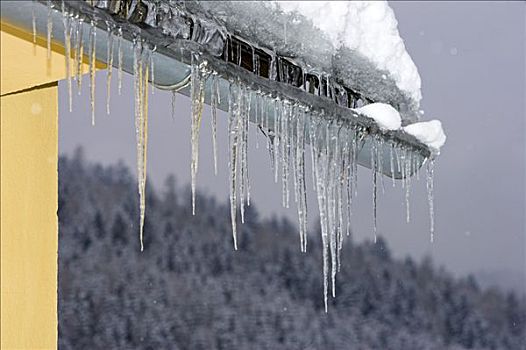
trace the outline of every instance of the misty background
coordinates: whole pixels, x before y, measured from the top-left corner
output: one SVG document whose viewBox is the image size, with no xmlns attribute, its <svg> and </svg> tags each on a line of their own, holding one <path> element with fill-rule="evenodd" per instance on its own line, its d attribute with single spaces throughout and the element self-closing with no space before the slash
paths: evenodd
<svg viewBox="0 0 526 350">
<path fill-rule="evenodd" d="M 526 251 L 525 230 L 525 23 L 526 7 L 524 2 L 390 2 L 399 23 L 399 30 L 422 78 L 424 120 L 441 119 L 448 139 L 437 162 L 435 173 L 435 242 L 431 244 L 429 238 L 429 220 L 424 179 L 414 184 L 411 196 L 411 223 L 405 223 L 404 193 L 399 183 L 395 189 L 386 185 L 386 193 L 379 196 L 378 231 L 387 241 L 395 257 L 409 256 L 419 259 L 426 255 L 456 274 L 475 273 L 482 285 L 493 284 L 525 291 Z M 73 113 L 68 112 L 66 83 L 62 81 L 59 86 L 59 150 L 61 154 L 72 154 L 76 147 L 83 146 L 89 160 L 111 165 L 121 159 L 130 169 L 135 169 L 134 97 L 131 76 L 125 74 L 122 96 L 117 94 L 117 75 L 113 75 L 110 116 L 106 115 L 106 71 L 97 74 L 96 125 L 91 127 L 88 79 L 84 79 L 82 96 L 74 96 Z M 174 173 L 181 185 L 190 182 L 190 104 L 188 98 L 178 94 L 175 121 L 171 116 L 171 94 L 157 90 L 150 96 L 148 162 L 148 181 L 156 187 L 160 187 L 168 174 Z M 250 137 L 249 168 L 253 200 L 262 216 L 284 215 L 297 222 L 296 208 L 284 209 L 281 205 L 281 186 L 274 183 L 271 174 L 270 163 L 263 136 L 259 135 L 260 146 L 257 150 L 254 145 L 256 130 L 252 125 Z M 209 107 L 205 107 L 200 139 L 200 160 L 197 188 L 226 202 L 228 197 L 227 148 L 227 116 L 221 111 L 218 116 L 219 173 L 214 177 Z M 353 240 L 372 240 L 372 185 L 370 169 L 360 169 L 358 195 L 354 205 Z M 318 209 L 311 183 L 307 181 L 310 228 L 318 230 Z M 197 201 L 197 216 L 201 209 Z M 347 259 L 343 250 L 342 259 Z"/>
</svg>

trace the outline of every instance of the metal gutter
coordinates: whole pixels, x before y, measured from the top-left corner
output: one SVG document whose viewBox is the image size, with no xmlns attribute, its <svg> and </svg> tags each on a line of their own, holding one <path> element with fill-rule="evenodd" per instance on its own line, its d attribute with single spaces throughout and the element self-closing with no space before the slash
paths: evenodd
<svg viewBox="0 0 526 350">
<path fill-rule="evenodd" d="M 255 74 L 242 65 L 233 64 L 228 57 L 218 57 L 216 53 L 212 54 L 207 46 L 188 38 L 174 38 L 163 34 L 161 30 L 144 24 L 140 19 L 141 13 L 136 0 L 133 5 L 139 14 L 127 12 L 128 19 L 124 19 L 103 9 L 91 6 L 87 1 L 64 1 L 67 12 L 76 14 L 84 19 L 83 41 L 86 48 L 89 40 L 89 22 L 93 20 L 101 31 L 107 31 L 108 25 L 122 27 L 123 37 L 122 47 L 123 57 L 123 70 L 133 75 L 133 39 L 136 34 L 157 48 L 152 56 L 155 66 L 155 78 L 153 83 L 158 86 L 168 86 L 180 83 L 189 76 L 192 53 L 199 53 L 213 71 L 218 72 L 221 101 L 217 108 L 228 112 L 227 94 L 231 82 L 240 81 L 255 91 L 260 91 L 270 96 L 295 101 L 309 108 L 310 110 L 331 120 L 337 119 L 346 123 L 351 123 L 361 126 L 368 134 L 357 159 L 359 165 L 371 168 L 371 147 L 373 140 L 372 134 L 387 141 L 383 144 L 383 164 L 382 171 L 385 175 L 396 178 L 402 178 L 402 173 L 396 169 L 392 175 L 390 170 L 389 141 L 418 152 L 420 156 L 416 168 L 420 167 L 431 155 L 429 149 L 412 136 L 402 131 L 381 131 L 373 120 L 357 113 L 351 109 L 336 103 L 328 97 L 314 94 L 288 82 L 275 80 Z M 39 36 L 46 37 L 48 16 L 47 2 L 41 1 L 31 2 L 27 1 L 0 1 L 2 20 L 30 32 L 32 31 L 32 13 L 36 19 L 36 31 Z M 61 9 L 62 1 L 51 1 L 55 9 L 49 13 L 53 28 L 52 35 L 54 41 L 60 44 L 65 43 Z M 108 62 L 107 51 L 107 37 L 99 33 L 96 38 L 97 60 Z M 211 80 L 206 85 L 206 96 L 205 103 L 210 103 Z M 99 2 L 106 7 L 127 1 L 114 1 Z M 190 89 L 186 87 L 178 91 L 186 96 L 190 96 Z M 250 121 L 255 122 L 254 107 L 250 116 Z M 191 32 L 193 24 L 191 19 L 187 24 Z M 188 18 L 196 19 L 195 14 L 188 14 Z"/>
</svg>

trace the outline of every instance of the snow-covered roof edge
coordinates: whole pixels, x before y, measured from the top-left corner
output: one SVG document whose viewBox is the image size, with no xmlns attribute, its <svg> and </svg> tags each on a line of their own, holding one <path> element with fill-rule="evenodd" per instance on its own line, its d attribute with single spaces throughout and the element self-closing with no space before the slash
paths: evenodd
<svg viewBox="0 0 526 350">
<path fill-rule="evenodd" d="M 412 100 L 418 104 L 422 98 L 421 89 L 421 80 L 416 66 L 406 50 L 404 43 L 398 32 L 398 24 L 393 11 L 386 1 L 273 1 L 273 3 L 285 12 L 300 14 L 312 22 L 314 26 L 323 32 L 336 50 L 345 47 L 358 53 L 376 65 L 378 69 L 388 72 L 389 76 L 395 81 L 398 88 L 409 95 Z"/>
</svg>

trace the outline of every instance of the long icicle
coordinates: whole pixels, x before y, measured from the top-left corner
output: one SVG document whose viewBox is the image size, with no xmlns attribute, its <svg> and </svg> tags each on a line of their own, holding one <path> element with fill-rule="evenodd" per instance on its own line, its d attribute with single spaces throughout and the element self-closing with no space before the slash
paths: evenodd
<svg viewBox="0 0 526 350">
<path fill-rule="evenodd" d="M 243 121 L 244 123 L 244 128 L 243 132 L 244 134 L 243 149 L 244 147 L 243 156 L 244 154 L 243 163 L 243 172 L 244 176 L 245 190 L 246 200 L 247 206 L 250 206 L 250 183 L 249 179 L 248 156 L 248 148 L 249 142 L 248 144 L 249 130 L 249 122 L 251 110 L 251 101 L 252 95 L 249 91 L 246 95 L 247 101 L 245 112 L 244 114 L 245 116 Z"/>
<path fill-rule="evenodd" d="M 244 224 L 245 200 L 246 191 L 245 182 L 245 149 L 244 145 L 245 139 L 244 132 L 245 134 L 245 122 L 246 98 L 247 90 L 246 92 L 246 87 L 240 84 L 239 89 L 238 101 L 239 105 L 239 116 L 238 143 L 239 167 L 240 178 L 239 187 L 240 211 L 241 223 Z"/>
<path fill-rule="evenodd" d="M 255 143 L 256 149 L 259 149 L 259 133 L 258 128 L 262 127 L 261 126 L 261 121 L 258 119 L 261 118 L 260 109 L 260 104 L 259 99 L 260 101 L 260 95 L 258 90 L 257 92 L 256 90 L 254 99 L 255 101 L 255 124 L 256 128 L 255 137 Z"/>
<path fill-rule="evenodd" d="M 347 222 L 346 229 L 346 235 L 349 236 L 351 231 L 351 225 L 352 203 L 352 187 L 351 183 L 352 169 L 352 154 L 351 145 L 352 139 L 350 139 L 349 135 L 353 135 L 353 131 L 352 127 L 345 140 L 345 152 L 344 156 L 345 166 L 345 179 L 344 177 L 345 184 L 346 210 L 346 218 Z"/>
<path fill-rule="evenodd" d="M 229 99 L 228 104 L 229 108 L 229 122 L 228 126 L 229 142 L 229 175 L 230 185 L 229 187 L 232 234 L 234 246 L 234 249 L 237 250 L 237 227 L 236 223 L 237 201 L 237 177 L 238 149 L 237 145 L 238 141 L 238 133 L 237 102 L 234 93 L 236 89 L 235 85 L 231 84 L 229 88 Z"/>
<path fill-rule="evenodd" d="M 394 143 L 391 143 L 389 147 L 390 151 L 390 168 L 392 183 L 393 189 L 396 185 L 395 176 L 394 157 L 394 153 L 393 149 L 394 147 Z"/>
<path fill-rule="evenodd" d="M 282 139 L 281 144 L 282 170 L 282 204 L 285 208 L 289 208 L 289 169 L 290 147 L 290 137 L 289 124 L 291 107 L 287 104 L 283 103 L 281 122 L 281 126 L 280 130 Z"/>
<path fill-rule="evenodd" d="M 386 193 L 385 192 L 385 189 L 383 173 L 383 154 L 384 142 L 382 138 L 378 136 L 377 140 L 376 155 L 377 160 L 376 164 L 378 169 L 378 173 L 380 182 L 380 186 L 382 190 L 382 194 Z"/>
<path fill-rule="evenodd" d="M 146 205 L 145 201 L 146 197 L 146 188 L 147 166 L 147 156 L 148 134 L 148 95 L 149 91 L 148 86 L 149 79 L 148 74 L 148 61 L 144 62 L 144 56 L 141 63 L 142 73 L 142 81 L 141 85 L 142 91 L 141 90 L 142 110 L 143 134 L 143 162 L 143 171 L 142 194 L 143 192 L 142 198 L 141 209 L 142 213 L 141 224 L 141 251 L 145 250 L 144 249 L 143 239 L 144 231 L 144 227 L 145 209 Z"/>
<path fill-rule="evenodd" d="M 302 109 L 302 113 L 297 115 L 296 145 L 295 154 L 295 158 L 296 162 L 294 171 L 297 184 L 297 197 L 298 195 L 297 203 L 299 223 L 301 251 L 306 253 L 307 245 L 307 214 L 306 197 L 305 174 L 305 124 L 306 124 L 304 111 Z"/>
<path fill-rule="evenodd" d="M 326 201 L 327 197 L 327 189 L 326 185 L 327 177 L 328 159 L 327 150 L 320 146 L 323 141 L 323 137 L 318 137 L 321 135 L 316 135 L 314 144 L 316 157 L 315 167 L 316 177 L 316 189 L 320 215 L 320 220 L 322 243 L 323 274 L 324 288 L 324 300 L 325 312 L 328 312 L 328 274 L 329 258 L 328 249 L 329 245 L 328 240 L 327 211 L 327 205 Z M 318 125 L 316 132 L 323 132 L 324 128 L 320 125 Z"/>
<path fill-rule="evenodd" d="M 140 38 L 134 38 L 134 81 L 135 103 L 135 121 L 136 135 L 137 157 L 137 174 L 138 180 L 139 202 L 140 219 L 139 228 L 140 232 L 139 236 L 140 240 L 141 251 L 144 251 L 143 235 L 145 212 L 146 203 L 145 202 L 146 177 L 147 159 L 148 108 L 148 74 L 147 63 L 145 66 L 145 56 L 142 42 Z"/>
<path fill-rule="evenodd" d="M 123 40 L 122 29 L 123 28 L 119 27 L 117 32 L 118 38 L 118 94 L 121 95 L 122 86 L 123 68 L 123 61 L 122 42 Z"/>
<path fill-rule="evenodd" d="M 337 189 L 338 216 L 337 245 L 337 269 L 339 273 L 341 266 L 341 251 L 343 247 L 343 208 L 344 200 L 343 196 L 344 192 L 346 175 L 346 171 L 347 143 L 348 136 L 346 127 L 341 126 L 339 130 L 338 137 L 338 148 L 340 151 L 338 152 L 337 165 L 338 183 L 336 187 Z"/>
<path fill-rule="evenodd" d="M 280 126 L 282 115 L 282 104 L 280 100 L 275 100 L 274 107 L 274 136 L 273 149 L 274 155 L 273 153 L 274 163 L 274 180 L 276 184 L 278 181 L 278 175 L 280 155 L 281 133 Z"/>
<path fill-rule="evenodd" d="M 114 41 L 113 28 L 109 24 L 107 29 L 108 33 L 107 62 L 107 82 L 106 80 L 107 85 L 106 106 L 106 111 L 109 116 L 110 112 L 110 108 L 111 88 L 112 73 L 113 69 L 114 45 Z"/>
<path fill-rule="evenodd" d="M 89 44 L 90 48 L 89 73 L 90 71 L 90 95 L 91 115 L 92 125 L 95 125 L 95 93 L 96 59 L 96 29 L 95 22 L 92 21 L 91 23 Z"/>
<path fill-rule="evenodd" d="M 64 31 L 65 51 L 65 65 L 68 94 L 69 112 L 72 112 L 72 92 L 71 69 L 71 20 L 70 15 L 66 12 L 64 2 L 62 2 L 62 10 Z"/>
<path fill-rule="evenodd" d="M 191 125 L 191 178 L 192 204 L 192 214 L 195 215 L 195 207 L 196 185 L 199 156 L 199 134 L 201 123 L 204 100 L 204 85 L 206 80 L 205 73 L 200 70 L 205 70 L 206 63 L 204 60 L 201 64 L 197 56 L 192 56 L 191 73 L 191 102 L 192 106 Z"/>
<path fill-rule="evenodd" d="M 434 194 L 433 196 L 434 188 L 434 159 L 429 159 L 426 170 L 426 183 L 428 202 L 429 207 L 430 225 L 430 240 L 432 244 L 434 241 Z"/>
<path fill-rule="evenodd" d="M 377 241 L 377 191 L 378 193 L 377 186 L 377 150 L 376 152 L 377 145 L 376 140 L 373 138 L 371 145 L 371 168 L 373 179 L 373 221 L 374 243 L 378 242 Z"/>
<path fill-rule="evenodd" d="M 412 164 L 412 151 L 411 149 L 407 149 L 406 153 L 405 170 L 406 180 L 405 195 L 406 217 L 406 222 L 409 223 L 410 221 L 410 194 L 411 186 Z"/>
<path fill-rule="evenodd" d="M 212 79 L 211 92 L 211 105 L 212 117 L 211 124 L 212 132 L 213 154 L 214 170 L 214 174 L 217 175 L 217 108 L 219 92 L 218 85 L 218 79 L 217 73 L 214 72 Z"/>
<path fill-rule="evenodd" d="M 328 177 L 327 181 L 328 185 L 327 194 L 327 201 L 329 244 L 331 259 L 331 284 L 332 296 L 334 299 L 336 293 L 335 289 L 337 266 L 337 251 L 336 232 L 337 228 L 336 215 L 336 170 L 336 162 L 338 149 L 337 144 L 337 126 L 333 126 L 334 120 L 333 120 L 327 125 L 326 136 L 326 143 L 328 158 L 327 167 L 328 165 Z"/>
<path fill-rule="evenodd" d="M 311 163 L 311 170 L 313 189 L 316 190 L 316 186 L 315 165 L 315 153 L 314 148 L 317 123 L 319 123 L 319 119 L 316 119 L 316 123 L 313 119 L 314 119 L 314 114 L 310 112 L 309 125 L 310 123 L 309 138 L 310 145 Z"/>
<path fill-rule="evenodd" d="M 79 18 L 76 25 L 76 51 L 75 55 L 76 69 L 76 77 L 77 81 L 78 95 L 80 95 L 82 90 L 82 85 L 83 67 L 84 69 L 83 62 L 84 49 L 83 40 L 83 27 L 84 29 L 83 22 L 84 22 L 82 18 Z"/>
</svg>

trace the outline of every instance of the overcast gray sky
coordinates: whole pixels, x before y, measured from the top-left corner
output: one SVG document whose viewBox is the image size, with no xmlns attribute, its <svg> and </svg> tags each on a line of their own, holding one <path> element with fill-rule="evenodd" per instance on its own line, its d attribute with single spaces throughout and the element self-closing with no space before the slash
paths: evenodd
<svg viewBox="0 0 526 350">
<path fill-rule="evenodd" d="M 525 286 L 526 263 L 525 216 L 525 98 L 525 77 L 526 7 L 524 2 L 391 2 L 399 23 L 399 30 L 422 78 L 425 118 L 442 120 L 448 139 L 436 166 L 435 185 L 436 234 L 434 244 L 429 243 L 427 204 L 424 180 L 415 184 L 411 199 L 412 223 L 406 224 L 402 189 L 387 187 L 387 192 L 379 197 L 378 226 L 396 256 L 410 255 L 418 259 L 427 254 L 455 273 L 484 273 L 486 278 L 507 286 Z M 63 81 L 60 85 L 59 151 L 70 154 L 78 145 L 84 146 L 88 159 L 109 164 L 121 159 L 135 170 L 135 145 L 132 79 L 126 75 L 123 84 L 123 94 L 118 97 L 115 78 L 112 91 L 111 116 L 105 114 L 105 72 L 99 72 L 97 79 L 97 121 L 95 127 L 91 126 L 87 77 L 82 96 L 75 96 L 73 114 L 67 110 L 67 88 Z M 170 95 L 157 90 L 150 98 L 150 117 L 148 157 L 148 177 L 158 188 L 168 173 L 175 173 L 181 185 L 190 181 L 190 104 L 186 97 L 178 95 L 176 122 L 172 121 L 170 114 Z M 226 114 L 221 113 L 219 119 L 219 175 L 214 177 L 209 111 L 206 107 L 202 124 L 198 189 L 213 194 L 226 201 L 228 195 Z M 296 210 L 281 208 L 280 186 L 273 183 L 266 148 L 255 149 L 252 142 L 249 159 L 254 202 L 263 215 L 286 215 L 296 222 Z M 363 168 L 359 175 L 359 191 L 355 207 L 353 231 L 355 240 L 372 239 L 371 172 Z M 318 211 L 313 191 L 309 191 L 310 227 L 316 227 Z"/>
</svg>

